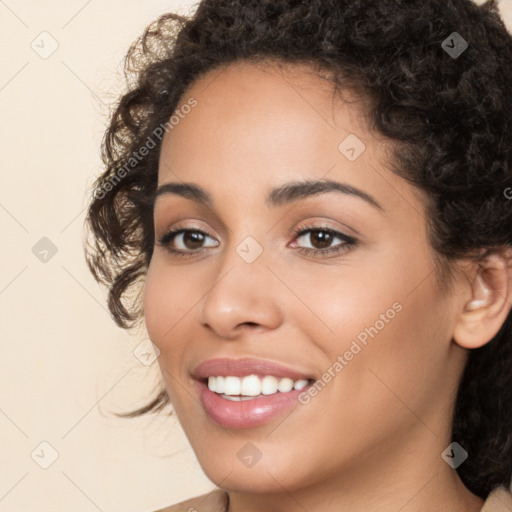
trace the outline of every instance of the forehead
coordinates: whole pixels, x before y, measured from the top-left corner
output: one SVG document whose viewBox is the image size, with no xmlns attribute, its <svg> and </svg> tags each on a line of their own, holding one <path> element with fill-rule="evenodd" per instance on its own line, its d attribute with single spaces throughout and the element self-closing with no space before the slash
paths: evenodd
<svg viewBox="0 0 512 512">
<path fill-rule="evenodd" d="M 367 112 L 363 105 L 366 99 L 348 90 L 342 90 L 343 96 L 351 103 L 343 102 L 335 95 L 333 82 L 320 76 L 313 68 L 304 64 L 274 63 L 255 63 L 243 61 L 229 64 L 209 72 L 194 82 L 183 95 L 178 109 L 192 96 L 199 102 L 190 117 L 198 118 L 200 113 L 202 119 L 214 117 L 227 129 L 230 124 L 248 124 L 247 129 L 260 127 L 264 124 L 276 128 L 278 120 L 281 124 L 285 121 L 304 131 L 310 126 L 310 133 L 321 131 L 336 135 L 343 134 L 347 129 L 354 130 L 359 121 L 358 131 L 363 131 L 367 129 L 362 121 Z M 189 123 L 182 122 L 183 128 Z"/>
<path fill-rule="evenodd" d="M 269 187 L 285 181 L 315 178 L 325 178 L 348 182 L 357 187 L 367 189 L 373 196 L 380 187 L 381 193 L 411 188 L 403 179 L 389 173 L 386 167 L 393 142 L 368 130 L 366 120 L 367 113 L 365 100 L 348 91 L 343 91 L 344 102 L 335 95 L 332 82 L 319 76 L 314 69 L 306 65 L 289 65 L 279 66 L 260 63 L 236 62 L 210 72 L 195 81 L 183 95 L 180 106 L 193 98 L 198 103 L 164 138 L 160 160 L 159 184 L 175 181 L 196 182 L 216 195 L 240 195 L 243 190 L 259 191 L 265 196 Z M 349 160 L 342 150 L 345 140 L 360 140 L 361 155 L 355 160 Z M 410 189 L 397 194 L 411 194 Z"/>
<path fill-rule="evenodd" d="M 274 65 L 241 61 L 211 71 L 194 82 L 184 94 L 176 111 L 192 97 L 198 104 L 165 135 L 162 151 L 162 160 L 180 168 L 208 155 L 212 168 L 226 167 L 232 158 L 243 156 L 245 167 L 254 164 L 255 169 L 263 167 L 279 167 L 282 161 L 301 163 L 307 167 L 324 167 L 339 155 L 338 146 L 340 141 L 350 133 L 356 131 L 361 134 L 363 129 L 355 127 L 356 119 L 361 116 L 361 108 L 355 105 L 349 107 L 334 100 L 332 83 L 315 75 L 312 69 L 304 65 L 283 65 L 279 69 Z"/>
</svg>

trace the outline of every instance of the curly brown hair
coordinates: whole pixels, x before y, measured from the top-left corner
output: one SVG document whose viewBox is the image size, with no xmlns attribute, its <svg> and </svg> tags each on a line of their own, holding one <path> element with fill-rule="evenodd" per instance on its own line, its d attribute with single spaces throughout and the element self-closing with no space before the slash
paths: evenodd
<svg viewBox="0 0 512 512">
<path fill-rule="evenodd" d="M 102 159 L 107 169 L 94 182 L 86 223 L 93 235 L 85 247 L 87 263 L 96 280 L 108 288 L 108 306 L 117 325 L 128 330 L 144 318 L 141 290 L 154 247 L 153 205 L 157 182 L 161 136 L 191 84 L 206 73 L 239 60 L 309 64 L 313 69 L 328 71 L 335 88 L 358 91 L 371 101 L 368 114 L 373 129 L 396 142 L 393 157 L 395 172 L 428 194 L 428 236 L 445 272 L 458 257 L 477 257 L 480 248 L 489 253 L 512 245 L 512 210 L 510 202 L 512 182 L 512 38 L 501 19 L 496 0 L 490 0 L 479 6 L 468 0 L 202 0 L 191 17 L 168 12 L 151 24 L 129 50 L 124 65 L 130 89 L 117 102 L 102 143 Z M 466 487 L 484 499 L 495 486 L 511 484 L 512 460 L 512 317 L 510 313 L 497 335 L 483 347 L 470 351 L 455 405 L 452 437 L 472 456 L 456 470 Z M 135 416 L 162 409 L 170 400 L 163 386 L 151 403 L 124 416 Z M 468 45 L 459 56 L 448 51 L 455 46 L 454 37 Z"/>
</svg>

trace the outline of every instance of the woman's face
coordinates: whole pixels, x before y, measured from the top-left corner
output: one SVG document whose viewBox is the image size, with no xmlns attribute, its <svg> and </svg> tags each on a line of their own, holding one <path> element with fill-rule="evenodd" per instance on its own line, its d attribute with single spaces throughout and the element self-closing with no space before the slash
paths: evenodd
<svg viewBox="0 0 512 512">
<path fill-rule="evenodd" d="M 145 317 L 148 334 L 160 351 L 159 364 L 175 411 L 206 475 L 221 488 L 242 492 L 289 491 L 350 476 L 353 485 L 363 485 L 358 475 L 384 482 L 392 462 L 398 474 L 407 467 L 403 480 L 426 467 L 451 471 L 440 456 L 450 441 L 450 413 L 467 352 L 452 342 L 454 301 L 437 285 L 432 252 L 427 239 L 423 196 L 385 166 L 390 143 L 365 129 L 360 104 L 333 100 L 331 85 L 301 66 L 289 74 L 240 62 L 201 78 L 185 93 L 182 106 L 192 97 L 197 102 L 164 137 L 159 168 L 159 186 L 190 184 L 204 191 L 201 196 L 168 187 L 156 198 L 154 215 L 156 241 L 172 229 L 189 230 L 167 239 L 167 247 L 156 245 L 145 283 Z M 289 185 L 321 180 L 337 186 L 287 189 Z M 235 400 L 240 382 L 246 395 L 261 393 L 249 400 Z M 207 390 L 206 376 L 225 377 L 212 379 L 223 393 Z"/>
</svg>

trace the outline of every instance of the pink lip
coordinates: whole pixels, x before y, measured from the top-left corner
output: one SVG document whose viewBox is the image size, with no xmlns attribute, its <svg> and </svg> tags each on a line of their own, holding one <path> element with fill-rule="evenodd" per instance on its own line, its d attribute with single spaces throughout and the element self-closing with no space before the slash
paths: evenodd
<svg viewBox="0 0 512 512">
<path fill-rule="evenodd" d="M 253 374 L 259 376 L 272 375 L 276 377 L 283 378 L 287 377 L 293 380 L 306 380 L 315 378 L 313 375 L 288 368 L 280 364 L 268 361 L 248 358 L 238 359 L 219 358 L 205 361 L 197 366 L 193 372 L 193 376 L 197 379 L 204 379 L 210 376 L 236 376 L 240 377 Z"/>
<path fill-rule="evenodd" d="M 298 398 L 299 394 L 307 390 L 309 386 L 299 390 L 295 390 L 285 393 L 278 392 L 275 394 L 244 401 L 233 401 L 223 398 L 215 392 L 210 391 L 205 383 L 201 381 L 196 383 L 199 388 L 200 401 L 205 411 L 213 421 L 225 428 L 230 428 L 243 429 L 252 428 L 270 421 L 295 406 L 299 403 Z"/>
<path fill-rule="evenodd" d="M 296 380 L 315 379 L 310 374 L 290 369 L 273 362 L 253 359 L 213 359 L 200 364 L 193 373 L 198 382 L 196 383 L 201 403 L 205 411 L 212 420 L 223 427 L 242 429 L 252 428 L 270 421 L 276 418 L 299 403 L 298 398 L 300 394 L 306 391 L 312 384 L 307 386 L 300 390 L 292 390 L 286 393 L 278 392 L 274 394 L 243 401 L 234 401 L 223 398 L 218 394 L 209 390 L 205 379 L 210 376 L 226 376 L 230 375 L 240 377 L 253 374 L 260 376 L 271 375 L 281 378 L 286 377 Z"/>
</svg>

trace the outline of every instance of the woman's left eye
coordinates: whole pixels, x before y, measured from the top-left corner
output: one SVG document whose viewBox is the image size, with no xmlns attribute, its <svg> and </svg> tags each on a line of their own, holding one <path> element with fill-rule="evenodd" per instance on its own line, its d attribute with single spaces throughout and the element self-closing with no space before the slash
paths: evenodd
<svg viewBox="0 0 512 512">
<path fill-rule="evenodd" d="M 311 227 L 307 228 L 298 228 L 294 234 L 295 239 L 299 239 L 304 238 L 310 241 L 310 245 L 314 247 L 299 247 L 298 250 L 302 253 L 316 255 L 320 253 L 322 255 L 348 251 L 357 244 L 357 240 L 344 234 L 326 227 Z M 335 239 L 339 239 L 342 243 L 332 246 L 331 245 Z"/>
<path fill-rule="evenodd" d="M 310 255 L 337 253 L 348 250 L 357 244 L 357 240 L 344 234 L 329 228 L 319 227 L 311 227 L 307 228 L 299 228 L 293 233 L 294 240 L 298 240 L 302 238 L 306 239 L 308 234 L 311 247 L 298 247 L 298 251 L 305 254 Z M 158 240 L 157 245 L 164 247 L 174 256 L 191 256 L 195 254 L 201 253 L 208 247 L 215 247 L 218 242 L 214 241 L 214 243 L 207 246 L 203 245 L 207 239 L 215 240 L 203 231 L 196 229 L 178 228 L 180 229 L 170 230 L 163 234 Z M 342 241 L 339 244 L 332 246 L 331 245 L 336 238 Z"/>
</svg>

